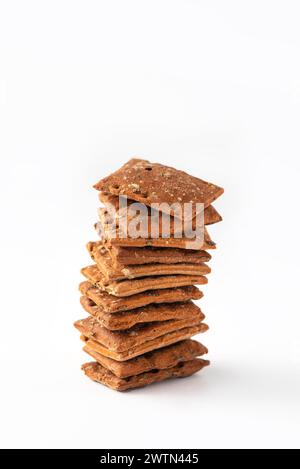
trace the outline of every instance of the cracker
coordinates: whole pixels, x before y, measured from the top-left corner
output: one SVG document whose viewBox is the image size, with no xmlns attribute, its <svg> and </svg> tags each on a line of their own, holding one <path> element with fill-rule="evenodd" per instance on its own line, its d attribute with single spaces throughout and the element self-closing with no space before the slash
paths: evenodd
<svg viewBox="0 0 300 469">
<path fill-rule="evenodd" d="M 131 389 L 143 387 L 150 384 L 172 378 L 181 378 L 189 376 L 199 371 L 204 367 L 209 365 L 209 361 L 198 358 L 180 363 L 173 367 L 161 370 L 152 370 L 148 372 L 126 378 L 120 378 L 116 376 L 111 372 L 96 362 L 92 362 L 82 365 L 82 368 L 85 374 L 91 379 L 107 386 L 112 389 L 120 391 L 125 391 Z"/>
<path fill-rule="evenodd" d="M 204 223 L 206 226 L 218 223 L 222 221 L 222 217 L 213 205 L 209 205 L 204 211 Z"/>
<path fill-rule="evenodd" d="M 86 281 L 81 283 L 79 287 L 82 294 L 87 296 L 94 301 L 97 305 L 102 307 L 104 311 L 111 313 L 130 310 L 152 304 L 166 303 L 183 302 L 181 301 L 196 300 L 202 298 L 203 294 L 197 287 L 193 286 L 165 289 L 152 290 L 127 297 L 117 297 L 100 290 L 90 282 Z"/>
<path fill-rule="evenodd" d="M 125 195 L 129 198 L 147 205 L 164 202 L 171 205 L 176 201 L 181 208 L 181 213 L 164 207 L 165 212 L 182 218 L 184 204 L 192 202 L 195 208 L 195 203 L 201 203 L 206 208 L 216 199 L 223 194 L 224 190 L 220 187 L 190 175 L 182 171 L 166 166 L 159 164 L 154 164 L 142 159 L 131 159 L 123 166 L 118 170 L 109 176 L 104 178 L 94 185 L 97 190 L 111 193 L 115 195 Z"/>
<path fill-rule="evenodd" d="M 112 331 L 102 327 L 97 319 L 91 316 L 81 320 L 76 321 L 74 325 L 80 332 L 83 335 L 88 338 L 100 343 L 110 350 L 117 352 L 124 352 L 141 345 L 148 341 L 152 340 L 169 333 L 175 331 L 185 328 L 199 325 L 201 321 L 201 315 L 197 312 L 192 318 L 174 319 L 166 321 L 142 324 L 138 324 L 128 330 L 116 331 Z"/>
<path fill-rule="evenodd" d="M 125 266 L 119 263 L 113 262 L 108 250 L 104 249 L 98 249 L 93 247 L 93 243 L 88 243 L 88 250 L 92 258 L 96 263 L 98 268 L 105 279 L 107 281 L 131 279 L 142 277 L 164 275 L 205 275 L 211 272 L 211 268 L 204 263 L 198 263 L 194 264 L 190 263 L 160 264 L 158 263 L 154 264 L 137 265 Z"/>
<path fill-rule="evenodd" d="M 151 290 L 161 289 L 193 285 L 198 284 L 202 285 L 207 283 L 207 277 L 200 275 L 172 275 L 152 276 L 120 281 L 106 281 L 104 276 L 98 268 L 96 264 L 82 268 L 81 272 L 88 280 L 99 288 L 115 296 L 129 296 Z"/>
<path fill-rule="evenodd" d="M 204 323 L 197 324 L 199 325 L 182 328 L 147 341 L 128 350 L 119 352 L 109 349 L 99 342 L 88 338 L 81 334 L 81 338 L 85 343 L 87 345 L 95 351 L 103 355 L 118 361 L 125 361 L 153 350 L 161 348 L 183 340 L 188 339 L 197 334 L 206 332 L 208 330 L 208 326 Z"/>
<path fill-rule="evenodd" d="M 185 340 L 162 348 L 123 362 L 119 362 L 110 358 L 104 356 L 95 351 L 87 345 L 82 349 L 98 362 L 102 366 L 110 371 L 116 376 L 120 378 L 125 378 L 143 373 L 152 370 L 167 369 L 175 366 L 179 363 L 191 360 L 195 358 L 203 355 L 208 352 L 207 348 L 195 340 Z"/>
<path fill-rule="evenodd" d="M 103 209 L 99 209 L 99 213 L 102 218 L 102 220 L 94 224 L 97 233 L 99 237 L 104 239 L 110 246 L 133 246 L 142 247 L 149 246 L 171 248 L 175 248 L 195 250 L 207 250 L 216 248 L 216 243 L 211 238 L 206 228 L 204 228 L 203 235 L 203 239 L 200 238 L 183 236 L 178 238 L 174 237 L 150 237 L 151 233 L 150 232 L 149 237 L 125 237 L 122 230 L 117 227 L 114 231 L 112 222 L 105 216 Z"/>
<path fill-rule="evenodd" d="M 183 230 L 196 229 L 196 225 L 197 219 L 193 217 L 192 221 L 185 222 L 185 220 L 179 221 L 171 216 L 169 221 L 168 216 L 162 212 L 160 212 L 154 217 L 150 215 L 153 213 L 158 213 L 155 211 L 151 212 L 151 208 L 147 206 L 147 219 L 145 223 L 148 227 L 148 232 L 151 233 L 151 226 L 158 230 L 160 236 L 162 237 L 164 222 L 170 222 L 170 231 L 171 237 L 175 233 L 182 232 Z M 122 207 L 120 210 L 120 196 L 116 196 L 105 192 L 100 192 L 99 197 L 100 201 L 105 205 L 105 210 L 110 217 L 116 216 L 117 219 L 121 218 L 126 214 L 129 222 L 135 217 L 131 215 L 130 208 L 135 201 L 124 198 Z M 204 225 L 210 225 L 222 221 L 222 217 L 212 205 L 209 205 L 204 211 Z M 144 221 L 144 217 L 142 217 Z M 100 216 L 101 218 L 101 211 Z"/>
<path fill-rule="evenodd" d="M 81 304 L 85 310 L 87 312 L 98 320 L 101 326 L 103 326 L 110 330 L 125 330 L 130 328 L 137 324 L 142 323 L 161 321 L 166 321 L 172 319 L 177 319 L 190 318 L 195 316 L 195 314 L 199 314 L 200 320 L 204 320 L 205 317 L 200 308 L 190 301 L 179 303 L 167 304 L 149 305 L 144 307 L 118 313 L 106 313 L 101 306 L 97 306 L 91 299 L 86 296 L 82 296 L 80 299 Z"/>
<path fill-rule="evenodd" d="M 110 255 L 113 265 L 120 266 L 136 265 L 152 263 L 168 264 L 181 263 L 188 263 L 195 264 L 211 261 L 211 256 L 208 252 L 199 250 L 192 250 L 173 248 L 141 247 L 131 247 L 109 246 L 101 241 L 87 243 L 87 247 L 91 255 L 98 250 L 103 252 L 106 251 Z"/>
</svg>

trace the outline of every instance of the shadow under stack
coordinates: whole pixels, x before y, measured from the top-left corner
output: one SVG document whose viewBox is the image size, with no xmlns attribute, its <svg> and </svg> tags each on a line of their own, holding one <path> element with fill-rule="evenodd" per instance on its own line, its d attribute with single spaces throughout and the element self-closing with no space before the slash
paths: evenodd
<svg viewBox="0 0 300 469">
<path fill-rule="evenodd" d="M 207 251 L 216 248 L 205 226 L 221 221 L 221 217 L 211 203 L 223 193 L 222 188 L 172 168 L 139 159 L 132 159 L 116 172 L 100 181 L 94 186 L 99 191 L 99 197 L 104 206 L 99 212 L 99 221 L 96 225 L 101 240 L 86 245 L 94 264 L 83 268 L 82 273 L 86 280 L 80 284 L 81 304 L 89 316 L 75 323 L 84 343 L 84 351 L 95 360 L 84 364 L 81 369 L 93 380 L 120 391 L 131 389 L 172 378 L 190 376 L 210 364 L 201 357 L 208 352 L 205 346 L 190 337 L 206 331 L 208 327 L 204 322 L 204 313 L 191 301 L 200 299 L 204 294 L 195 286 L 206 284 L 210 268 L 207 263 L 212 257 Z M 204 239 L 201 246 L 186 236 L 178 237 L 178 229 L 188 222 L 181 212 L 166 208 L 175 203 L 183 209 L 184 203 L 204 204 Z M 137 202 L 145 204 L 145 212 L 139 214 L 139 237 L 128 236 L 128 225 L 136 226 L 135 214 L 130 218 L 130 207 Z M 124 210 L 121 197 L 127 198 L 127 225 L 124 231 Z M 150 205 L 165 204 L 154 218 Z M 164 221 L 166 217 L 170 222 L 170 230 L 166 237 Z M 195 228 L 196 212 L 192 212 L 190 225 Z M 154 225 L 157 237 L 151 237 Z"/>
</svg>

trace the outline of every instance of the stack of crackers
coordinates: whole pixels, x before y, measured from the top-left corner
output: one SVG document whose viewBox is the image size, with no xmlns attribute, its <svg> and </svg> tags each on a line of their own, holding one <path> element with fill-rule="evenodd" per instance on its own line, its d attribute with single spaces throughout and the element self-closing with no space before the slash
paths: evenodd
<svg viewBox="0 0 300 469">
<path fill-rule="evenodd" d="M 204 322 L 204 313 L 191 301 L 200 299 L 203 295 L 196 285 L 206 285 L 210 267 L 206 264 L 212 257 L 207 251 L 217 247 L 209 236 L 206 226 L 221 221 L 221 217 L 211 203 L 223 193 L 222 188 L 170 167 L 139 159 L 132 159 L 116 172 L 101 180 L 94 187 L 99 191 L 99 197 L 104 206 L 99 211 L 99 222 L 95 224 L 101 240 L 88 243 L 87 247 L 93 263 L 81 270 L 86 280 L 80 284 L 81 304 L 89 316 L 74 323 L 84 342 L 84 351 L 95 360 L 81 366 L 86 375 L 93 380 L 120 391 L 139 387 L 170 378 L 189 376 L 209 365 L 209 361 L 200 358 L 208 352 L 205 346 L 190 337 L 206 331 L 208 327 Z M 201 237 L 194 235 L 196 226 L 199 221 L 198 207 L 202 207 L 201 221 L 203 225 Z M 137 203 L 143 204 L 143 210 L 136 211 Z M 185 209 L 188 203 L 191 208 L 187 217 Z M 191 229 L 191 234 L 184 229 L 188 224 Z M 135 228 L 134 236 L 128 228 Z M 166 221 L 170 222 L 166 232 Z"/>
</svg>

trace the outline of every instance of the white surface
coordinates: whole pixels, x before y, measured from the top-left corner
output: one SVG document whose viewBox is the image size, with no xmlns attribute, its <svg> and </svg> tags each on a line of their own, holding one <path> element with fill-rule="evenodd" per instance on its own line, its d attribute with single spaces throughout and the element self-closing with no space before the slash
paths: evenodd
<svg viewBox="0 0 300 469">
<path fill-rule="evenodd" d="M 10 1 L 1 1 L 0 13 L 1 231 L 1 401 L 1 447 L 189 448 L 194 447 L 299 447 L 300 409 L 299 206 L 300 41 L 299 20 L 300 8 L 298 1 L 125 1 Z M 213 270 L 201 305 L 211 329 L 202 339 L 210 348 L 211 368 L 190 379 L 170 382 L 121 395 L 86 379 L 79 368 L 86 359 L 72 321 L 84 316 L 78 302 L 79 268 L 89 262 L 84 243 L 95 238 L 93 227 L 98 205 L 96 192 L 90 187 L 100 178 L 112 172 L 134 154 L 181 168 L 225 187 L 225 196 L 215 204 L 225 221 L 209 230 L 218 247 L 211 263 Z"/>
</svg>

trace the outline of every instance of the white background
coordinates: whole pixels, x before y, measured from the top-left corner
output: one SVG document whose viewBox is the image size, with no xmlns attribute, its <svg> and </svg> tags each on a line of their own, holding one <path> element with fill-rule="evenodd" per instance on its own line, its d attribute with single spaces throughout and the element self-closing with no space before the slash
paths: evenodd
<svg viewBox="0 0 300 469">
<path fill-rule="evenodd" d="M 213 1 L 189 0 L 115 1 L 6 1 L 0 3 L 1 241 L 1 401 L 1 446 L 9 448 L 93 447 L 98 448 L 195 448 L 299 447 L 300 422 L 299 193 L 300 145 L 299 141 L 300 97 L 300 7 L 298 1 Z M 134 155 L 169 164 L 225 187 L 225 194 L 215 205 L 225 220 L 209 230 L 218 247 L 211 264 L 213 270 L 201 305 L 211 329 L 201 340 L 210 348 L 211 368 L 190 379 L 169 382 L 124 394 L 114 392 L 85 378 L 79 367 L 86 360 L 73 321 L 85 316 L 79 305 L 79 269 L 90 262 L 84 244 L 95 238 L 93 227 L 99 202 L 91 185 L 114 170 Z"/>
</svg>

